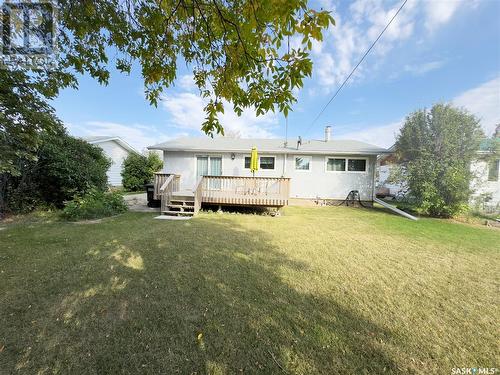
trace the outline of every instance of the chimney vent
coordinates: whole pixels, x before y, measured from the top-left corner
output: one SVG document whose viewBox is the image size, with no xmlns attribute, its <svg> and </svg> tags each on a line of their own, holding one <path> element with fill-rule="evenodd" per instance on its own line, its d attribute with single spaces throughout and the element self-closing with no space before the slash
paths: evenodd
<svg viewBox="0 0 500 375">
<path fill-rule="evenodd" d="M 325 129 L 325 135 L 324 133 L 325 139 L 324 137 L 325 142 L 327 142 L 331 140 L 331 126 L 326 126 Z"/>
</svg>

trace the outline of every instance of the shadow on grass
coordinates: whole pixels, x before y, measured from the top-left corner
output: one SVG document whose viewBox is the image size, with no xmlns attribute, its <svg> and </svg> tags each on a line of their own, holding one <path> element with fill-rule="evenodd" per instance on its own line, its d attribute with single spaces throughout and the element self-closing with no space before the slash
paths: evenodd
<svg viewBox="0 0 500 375">
<path fill-rule="evenodd" d="M 62 263 L 68 274 L 49 284 L 54 289 L 66 280 L 72 280 L 62 293 L 49 294 L 44 302 L 40 301 L 37 312 L 38 322 L 34 325 L 26 321 L 32 317 L 24 313 L 8 320 L 23 338 L 12 345 L 6 337 L 8 349 L 3 355 L 7 365 L 21 373 L 51 372 L 74 373 L 162 373 L 200 374 L 249 372 L 254 373 L 361 373 L 401 372 L 384 351 L 382 343 L 394 343 L 391 333 L 327 297 L 302 293 L 291 287 L 282 276 L 282 270 L 303 270 L 307 265 L 292 260 L 273 246 L 273 240 L 263 231 L 251 231 L 224 217 L 215 219 L 199 217 L 187 222 L 152 223 L 149 217 L 135 223 L 143 226 L 129 228 L 129 234 L 100 243 L 98 234 L 93 246 L 68 264 L 54 254 L 53 261 Z M 30 294 L 46 293 L 47 284 L 26 285 Z M 96 231 L 106 231 L 104 226 Z"/>
</svg>

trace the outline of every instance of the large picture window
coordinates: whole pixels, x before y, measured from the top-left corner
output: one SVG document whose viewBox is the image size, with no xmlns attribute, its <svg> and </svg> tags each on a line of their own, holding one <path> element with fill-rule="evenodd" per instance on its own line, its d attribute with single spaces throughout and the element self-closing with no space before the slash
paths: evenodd
<svg viewBox="0 0 500 375">
<path fill-rule="evenodd" d="M 310 169 L 311 157 L 307 156 L 298 156 L 296 157 L 295 158 L 295 168 L 296 170 L 300 170 L 309 171 Z"/>
<path fill-rule="evenodd" d="M 329 171 L 345 171 L 346 169 L 346 159 L 340 158 L 329 158 L 327 159 L 327 163 L 326 170 Z"/>
<path fill-rule="evenodd" d="M 361 172 L 365 172 L 366 170 L 366 159 L 349 159 L 348 162 L 348 171 Z"/>
<path fill-rule="evenodd" d="M 275 157 L 260 157 L 260 169 L 265 169 L 270 170 L 275 168 Z"/>
</svg>

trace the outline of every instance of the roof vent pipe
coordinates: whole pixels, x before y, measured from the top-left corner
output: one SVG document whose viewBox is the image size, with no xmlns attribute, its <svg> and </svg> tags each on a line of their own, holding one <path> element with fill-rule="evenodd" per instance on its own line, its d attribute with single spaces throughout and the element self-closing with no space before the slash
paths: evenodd
<svg viewBox="0 0 500 375">
<path fill-rule="evenodd" d="M 325 142 L 327 142 L 331 140 L 331 126 L 326 126 L 325 129 L 324 138 Z"/>
<path fill-rule="evenodd" d="M 297 151 L 299 148 L 302 144 L 302 140 L 301 136 L 298 137 L 297 146 Z"/>
</svg>

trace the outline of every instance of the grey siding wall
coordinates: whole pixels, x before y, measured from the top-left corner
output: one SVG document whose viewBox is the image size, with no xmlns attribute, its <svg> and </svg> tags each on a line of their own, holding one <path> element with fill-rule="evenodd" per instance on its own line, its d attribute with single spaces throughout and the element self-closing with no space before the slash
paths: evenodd
<svg viewBox="0 0 500 375">
<path fill-rule="evenodd" d="M 114 141 L 105 141 L 107 142 L 98 143 L 94 145 L 101 147 L 110 160 L 111 158 L 112 164 L 107 172 L 108 180 L 108 184 L 115 186 L 121 186 L 122 184 L 121 172 L 124 158 L 125 159 L 130 152 Z"/>
</svg>

